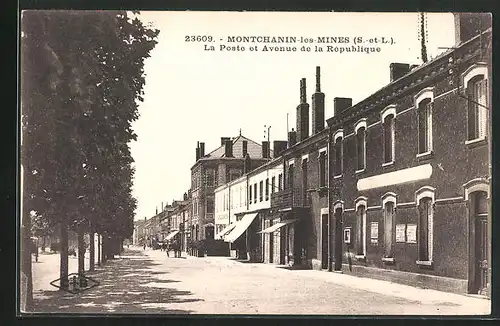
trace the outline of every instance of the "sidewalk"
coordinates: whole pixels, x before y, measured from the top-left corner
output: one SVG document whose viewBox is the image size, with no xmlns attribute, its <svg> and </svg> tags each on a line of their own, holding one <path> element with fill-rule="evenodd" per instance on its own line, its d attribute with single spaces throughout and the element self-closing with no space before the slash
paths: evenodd
<svg viewBox="0 0 500 326">
<path fill-rule="evenodd" d="M 126 249 L 122 255 L 113 260 L 108 260 L 103 266 L 99 267 L 93 272 L 86 272 L 86 275 L 100 282 L 98 286 L 77 294 L 73 294 L 58 290 L 54 287 L 47 289 L 43 285 L 34 295 L 34 313 L 48 312 L 53 313 L 92 313 L 151 313 L 174 314 L 186 314 L 191 312 L 187 310 L 164 308 L 173 303 L 178 303 L 198 301 L 199 299 L 192 297 L 192 293 L 188 291 L 180 291 L 173 288 L 169 285 L 178 281 L 167 279 L 159 279 L 158 275 L 165 275 L 165 273 L 153 271 L 152 267 L 157 264 L 137 248 Z M 152 287 L 151 284 L 161 284 L 161 287 Z M 164 305 L 158 308 L 158 303 L 162 303 Z"/>
<path fill-rule="evenodd" d="M 291 270 L 287 269 L 282 265 L 278 265 L 259 263 L 250 263 L 263 268 L 270 268 L 283 270 L 285 272 L 292 273 L 296 276 L 305 277 L 345 286 L 355 289 L 359 289 L 381 294 L 419 302 L 423 304 L 440 304 L 462 306 L 467 307 L 463 314 L 468 314 L 468 311 L 472 311 L 476 314 L 491 314 L 491 300 L 483 298 L 445 292 L 429 289 L 425 289 L 391 282 L 339 273 L 313 270 Z M 224 257 L 228 260 L 237 264 L 243 262 Z"/>
</svg>

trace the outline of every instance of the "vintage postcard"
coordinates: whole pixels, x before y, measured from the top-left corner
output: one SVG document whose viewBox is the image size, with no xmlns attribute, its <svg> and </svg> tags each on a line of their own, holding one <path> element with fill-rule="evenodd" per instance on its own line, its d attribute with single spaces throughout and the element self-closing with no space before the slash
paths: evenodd
<svg viewBox="0 0 500 326">
<path fill-rule="evenodd" d="M 20 313 L 263 315 L 487 315 L 491 312 L 491 177 L 492 15 L 488 13 L 207 12 L 199 11 L 70 11 L 28 10 L 22 12 L 20 41 L 21 115 L 21 177 L 19 305 Z"/>
</svg>

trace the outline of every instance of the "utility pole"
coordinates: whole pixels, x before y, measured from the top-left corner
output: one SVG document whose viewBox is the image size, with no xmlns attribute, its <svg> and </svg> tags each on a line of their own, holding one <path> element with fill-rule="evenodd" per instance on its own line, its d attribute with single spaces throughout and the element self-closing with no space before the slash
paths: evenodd
<svg viewBox="0 0 500 326">
<path fill-rule="evenodd" d="M 426 44 L 427 42 L 427 20 L 425 12 L 421 12 L 420 15 L 420 29 L 419 38 L 421 42 L 421 55 L 423 63 L 426 63 L 428 60 Z"/>
</svg>

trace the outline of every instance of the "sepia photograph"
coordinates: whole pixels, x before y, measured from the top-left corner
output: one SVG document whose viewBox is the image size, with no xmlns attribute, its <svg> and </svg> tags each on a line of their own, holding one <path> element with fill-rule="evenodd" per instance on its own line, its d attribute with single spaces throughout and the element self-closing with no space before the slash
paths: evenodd
<svg viewBox="0 0 500 326">
<path fill-rule="evenodd" d="M 69 314 L 88 315 L 281 315 L 346 316 L 488 316 L 491 312 L 492 272 L 491 184 L 492 14 L 475 12 L 308 12 L 23 10 L 20 17 L 19 43 L 20 131 L 18 270 L 18 312 L 20 316 Z"/>
</svg>

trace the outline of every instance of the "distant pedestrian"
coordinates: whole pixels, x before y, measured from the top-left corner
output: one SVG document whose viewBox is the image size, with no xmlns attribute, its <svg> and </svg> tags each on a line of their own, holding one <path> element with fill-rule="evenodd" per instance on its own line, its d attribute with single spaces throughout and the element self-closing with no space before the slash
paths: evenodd
<svg viewBox="0 0 500 326">
<path fill-rule="evenodd" d="M 143 246 L 143 250 L 146 250 L 146 244 L 144 242 Z"/>
</svg>

